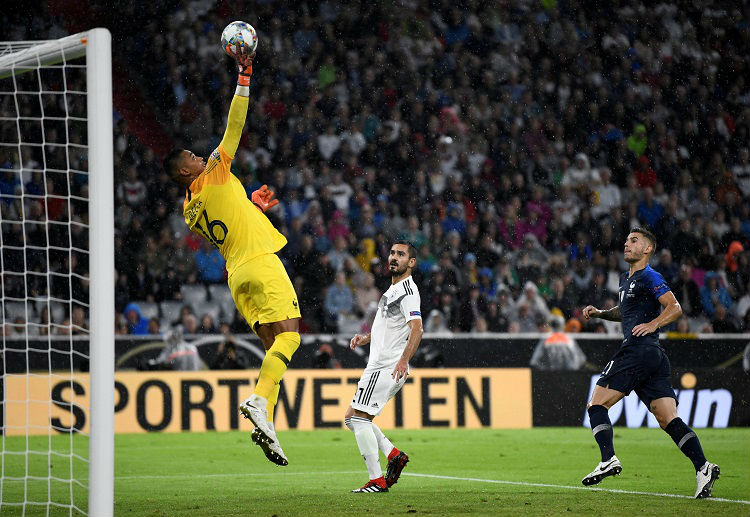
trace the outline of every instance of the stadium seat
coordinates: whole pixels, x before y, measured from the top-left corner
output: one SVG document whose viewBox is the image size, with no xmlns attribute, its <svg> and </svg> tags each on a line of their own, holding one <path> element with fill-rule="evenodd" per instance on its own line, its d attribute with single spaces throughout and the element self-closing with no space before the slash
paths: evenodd
<svg viewBox="0 0 750 517">
<path fill-rule="evenodd" d="M 59 302 L 50 302 L 50 308 L 51 318 L 52 322 L 57 323 L 62 323 L 67 316 L 67 312 L 66 307 L 63 303 Z"/>
<path fill-rule="evenodd" d="M 162 324 L 166 321 L 169 326 L 176 321 L 177 321 L 180 316 L 180 312 L 182 308 L 185 304 L 183 302 L 175 301 L 163 301 L 160 305 L 161 314 L 162 320 Z"/>
<path fill-rule="evenodd" d="M 211 300 L 219 304 L 220 304 L 222 310 L 221 321 L 232 322 L 234 318 L 235 304 L 228 286 L 219 284 L 209 285 L 209 291 L 211 295 Z"/>
<path fill-rule="evenodd" d="M 183 285 L 181 288 L 181 294 L 185 303 L 194 307 L 199 306 L 206 302 L 208 295 L 206 289 L 203 285 L 197 284 L 199 285 Z"/>
<path fill-rule="evenodd" d="M 194 314 L 198 317 L 198 321 L 200 326 L 200 321 L 202 317 L 206 314 L 211 315 L 214 320 L 215 326 L 219 324 L 221 320 L 221 316 L 222 308 L 220 304 L 212 301 L 213 302 L 206 302 L 196 305 L 192 306 Z"/>
<path fill-rule="evenodd" d="M 137 304 L 141 312 L 141 316 L 149 320 L 154 317 L 159 317 L 159 307 L 156 303 L 152 302 L 142 301 L 137 301 L 133 303 Z"/>
<path fill-rule="evenodd" d="M 4 302 L 5 312 L 5 317 L 7 322 L 11 322 L 19 316 L 25 319 L 29 318 L 33 318 L 35 315 L 33 307 L 29 304 L 29 312 L 27 315 L 26 306 L 23 302 Z"/>
</svg>

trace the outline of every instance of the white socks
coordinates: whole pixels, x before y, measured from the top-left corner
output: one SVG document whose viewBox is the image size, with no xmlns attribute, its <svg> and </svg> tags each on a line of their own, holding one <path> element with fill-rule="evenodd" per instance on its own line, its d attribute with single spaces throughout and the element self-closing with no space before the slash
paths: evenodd
<svg viewBox="0 0 750 517">
<path fill-rule="evenodd" d="M 387 459 L 393 449 L 394 445 L 384 434 L 377 426 L 373 421 L 371 424 L 372 428 L 377 440 L 378 447 Z"/>
<path fill-rule="evenodd" d="M 378 447 L 378 440 L 373 428 L 376 428 L 369 419 L 356 416 L 351 416 L 351 427 L 354 433 L 360 451 L 366 464 L 370 480 L 378 479 L 383 475 L 379 460 Z"/>
<path fill-rule="evenodd" d="M 374 422 L 371 421 L 371 426 L 375 435 L 379 449 L 387 458 L 391 452 L 395 447 L 393 443 L 389 440 Z M 354 431 L 351 420 L 351 417 L 344 420 L 345 425 L 349 430 Z"/>
</svg>

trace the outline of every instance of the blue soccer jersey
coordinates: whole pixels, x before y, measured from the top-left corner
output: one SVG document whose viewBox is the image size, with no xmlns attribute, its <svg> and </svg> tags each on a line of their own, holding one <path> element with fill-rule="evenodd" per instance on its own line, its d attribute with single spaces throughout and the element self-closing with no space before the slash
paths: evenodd
<svg viewBox="0 0 750 517">
<path fill-rule="evenodd" d="M 629 278 L 627 272 L 622 274 L 620 278 L 619 295 L 619 305 L 624 336 L 623 346 L 636 345 L 650 345 L 659 346 L 658 335 L 658 330 L 645 336 L 632 336 L 632 329 L 639 324 L 650 322 L 660 314 L 661 305 L 657 298 L 670 291 L 662 275 L 647 265 L 644 269 L 637 271 Z"/>
</svg>

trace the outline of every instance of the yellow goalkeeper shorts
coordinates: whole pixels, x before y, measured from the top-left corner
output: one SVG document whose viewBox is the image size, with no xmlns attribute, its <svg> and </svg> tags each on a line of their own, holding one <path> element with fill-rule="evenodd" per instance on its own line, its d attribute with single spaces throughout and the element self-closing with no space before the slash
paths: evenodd
<svg viewBox="0 0 750 517">
<path fill-rule="evenodd" d="M 228 283 L 235 305 L 255 333 L 257 324 L 266 324 L 301 317 L 298 300 L 292 283 L 281 261 L 276 254 L 264 254 L 252 259 L 238 267 L 228 279 Z"/>
</svg>

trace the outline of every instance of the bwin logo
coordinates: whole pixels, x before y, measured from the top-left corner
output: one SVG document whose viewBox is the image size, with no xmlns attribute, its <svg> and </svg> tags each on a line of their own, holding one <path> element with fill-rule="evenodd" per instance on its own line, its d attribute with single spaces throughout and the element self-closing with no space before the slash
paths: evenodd
<svg viewBox="0 0 750 517">
<path fill-rule="evenodd" d="M 689 372 L 682 375 L 680 382 L 683 388 L 675 390 L 678 398 L 678 415 L 685 423 L 694 428 L 727 428 L 733 401 L 731 392 L 725 389 L 692 389 L 696 386 L 697 380 L 695 374 Z M 609 409 L 609 416 L 612 424 L 625 425 L 629 428 L 643 427 L 645 421 L 648 427 L 659 428 L 656 420 L 646 407 L 638 398 L 634 391 Z M 591 398 L 596 383 L 599 378 L 598 374 L 592 376 L 587 401 Z M 583 427 L 590 427 L 588 412 L 584 411 Z"/>
</svg>

